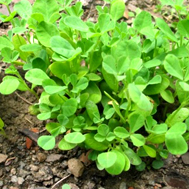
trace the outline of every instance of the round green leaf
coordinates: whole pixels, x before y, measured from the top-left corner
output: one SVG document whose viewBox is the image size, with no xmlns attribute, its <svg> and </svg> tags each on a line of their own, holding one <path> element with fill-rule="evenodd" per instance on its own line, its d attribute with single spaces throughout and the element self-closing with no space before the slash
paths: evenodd
<svg viewBox="0 0 189 189">
<path fill-rule="evenodd" d="M 4 95 L 7 95 L 13 93 L 18 87 L 20 83 L 18 79 L 19 78 L 17 78 L 13 76 L 8 76 L 4 77 L 3 81 L 0 85 L 0 93 Z"/>
<path fill-rule="evenodd" d="M 50 135 L 57 136 L 60 134 L 64 133 L 66 131 L 65 127 L 59 124 L 60 123 L 51 122 L 47 124 L 46 127 L 47 131 L 50 133 L 52 134 Z"/>
<path fill-rule="evenodd" d="M 145 120 L 144 116 L 140 114 L 134 113 L 133 115 L 132 113 L 130 117 L 129 115 L 129 121 L 130 129 L 130 133 L 133 133 L 141 128 L 144 124 L 144 120 Z"/>
<path fill-rule="evenodd" d="M 99 125 L 97 130 L 100 135 L 105 136 L 108 134 L 109 130 L 109 129 L 108 125 L 104 124 L 100 124 L 102 125 Z"/>
<path fill-rule="evenodd" d="M 141 164 L 136 166 L 136 170 L 139 171 L 144 171 L 146 167 L 146 165 L 143 161 Z"/>
<path fill-rule="evenodd" d="M 169 152 L 175 155 L 181 155 L 187 152 L 188 150 L 188 146 L 185 140 L 181 135 L 173 134 L 171 135 L 166 135 L 165 142 L 167 148 Z"/>
<path fill-rule="evenodd" d="M 85 136 L 83 135 L 79 132 L 71 132 L 73 133 L 66 134 L 64 138 L 66 142 L 73 143 L 71 144 L 76 144 L 81 143 L 85 141 Z"/>
<path fill-rule="evenodd" d="M 99 163 L 102 167 L 107 168 L 111 167 L 116 161 L 117 160 L 117 156 L 116 153 L 112 152 L 106 152 L 99 154 L 97 159 Z"/>
<path fill-rule="evenodd" d="M 152 148 L 150 146 L 144 145 L 143 147 L 146 152 L 150 157 L 155 158 L 156 156 L 156 151 Z"/>
<path fill-rule="evenodd" d="M 186 124 L 182 123 L 183 122 L 179 122 L 175 124 L 167 131 L 167 132 L 165 136 L 165 143 L 169 152 L 175 155 L 182 154 L 186 153 L 188 149 L 188 146 L 185 140 L 182 135 L 183 134 L 186 132 Z"/>
<path fill-rule="evenodd" d="M 39 146 L 45 150 L 52 150 L 55 146 L 55 137 L 53 136 L 49 136 L 45 135 L 40 137 L 39 138 L 37 142 Z"/>
<path fill-rule="evenodd" d="M 42 85 L 43 80 L 48 79 L 49 79 L 48 75 L 43 71 L 40 69 L 34 68 L 36 69 L 32 69 L 27 72 L 25 76 L 26 80 L 27 80 L 32 83 L 36 85 Z"/>
<path fill-rule="evenodd" d="M 7 47 L 11 49 L 12 51 L 14 48 L 14 47 L 12 43 L 11 44 L 11 40 L 10 42 L 6 37 L 0 37 L 0 51 L 5 47 Z"/>
<path fill-rule="evenodd" d="M 164 164 L 165 163 L 161 160 L 154 160 L 152 163 L 152 167 L 155 169 L 160 169 Z"/>
<path fill-rule="evenodd" d="M 189 109 L 187 108 L 181 108 L 181 109 L 177 111 L 178 110 L 176 110 L 170 114 L 166 120 L 166 123 L 169 124 L 167 125 L 171 127 L 177 123 L 181 124 L 179 123 L 182 122 L 189 117 Z"/>
<path fill-rule="evenodd" d="M 96 135 L 95 133 L 94 139 L 99 142 L 103 142 L 106 138 L 107 137 L 100 135 L 98 132 Z"/>
<path fill-rule="evenodd" d="M 145 143 L 145 139 L 143 135 L 139 134 L 132 134 L 130 137 L 133 144 L 138 147 L 141 146 L 143 146 Z"/>
<path fill-rule="evenodd" d="M 78 145 L 76 144 L 70 143 L 65 141 L 64 137 L 59 143 L 58 147 L 60 148 L 58 149 L 65 150 L 70 150 L 76 147 Z"/>
<path fill-rule="evenodd" d="M 114 152 L 117 156 L 117 158 L 113 165 L 110 167 L 106 168 L 106 170 L 109 174 L 114 175 L 118 175 L 124 170 L 125 166 L 125 157 L 120 151 L 115 149 L 116 150 L 112 150 L 112 152 Z"/>
<path fill-rule="evenodd" d="M 82 21 L 79 17 L 73 16 L 66 16 L 64 20 L 64 23 L 71 28 L 74 29 L 81 31 L 86 32 L 88 31 L 88 27 L 85 22 Z"/>
<path fill-rule="evenodd" d="M 125 9 L 125 4 L 123 0 L 114 0 L 113 2 L 112 0 L 110 11 L 111 17 L 112 15 L 113 20 L 117 21 L 119 19 L 123 16 Z"/>
<path fill-rule="evenodd" d="M 69 99 L 64 103 L 62 107 L 63 113 L 63 115 L 68 117 L 71 116 L 76 112 L 77 108 L 77 100 L 73 98 Z"/>
<path fill-rule="evenodd" d="M 85 135 L 85 143 L 87 147 L 97 151 L 103 151 L 107 149 L 109 145 L 109 143 L 107 142 L 99 142 L 94 139 L 94 135 L 96 134 L 90 133 L 89 133 Z"/>
<path fill-rule="evenodd" d="M 168 54 L 165 58 L 164 63 L 164 67 L 165 69 L 170 75 L 174 76 L 179 79 L 183 80 L 183 72 L 181 66 L 181 65 L 178 58 L 174 55 L 172 54 Z"/>
<path fill-rule="evenodd" d="M 36 33 L 38 39 L 41 44 L 47 47 L 51 47 L 50 42 L 51 38 L 54 36 L 58 36 L 59 34 L 59 32 L 57 26 L 55 26 L 55 25 L 48 22 L 47 22 L 41 21 L 43 22 L 39 22 L 41 23 L 37 26 Z"/>
<path fill-rule="evenodd" d="M 53 50 L 55 52 L 65 57 L 66 58 L 70 58 L 75 54 L 75 50 L 69 42 L 65 39 L 59 36 L 56 36 L 52 37 L 50 41 L 51 47 Z"/>
<path fill-rule="evenodd" d="M 126 138 L 129 136 L 129 133 L 125 128 L 121 127 L 117 127 L 114 129 L 114 133 L 117 137 L 125 139 Z"/>
<path fill-rule="evenodd" d="M 127 156 L 129 160 L 132 165 L 137 165 L 141 164 L 142 161 L 140 157 L 130 148 L 126 148 L 125 147 L 124 152 Z"/>
</svg>

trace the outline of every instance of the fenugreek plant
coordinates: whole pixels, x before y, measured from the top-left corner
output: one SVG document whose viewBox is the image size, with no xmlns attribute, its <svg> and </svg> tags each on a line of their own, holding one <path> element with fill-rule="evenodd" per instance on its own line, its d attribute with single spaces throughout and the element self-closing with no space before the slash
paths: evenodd
<svg viewBox="0 0 189 189">
<path fill-rule="evenodd" d="M 109 1 L 110 7 L 96 7 L 99 15 L 96 23 L 82 20 L 83 11 L 81 1 L 71 6 L 71 0 L 48 0 L 44 1 L 36 0 L 32 6 L 27 0 L 23 0 L 15 4 L 14 9 L 9 16 L 1 15 L 0 19 L 4 22 L 10 21 L 13 27 L 6 36 L 0 36 L 0 51 L 3 61 L 11 65 L 6 70 L 6 75 L 0 85 L 0 93 L 7 95 L 18 89 L 23 91 L 28 90 L 35 94 L 36 87 L 43 89 L 36 104 L 32 106 L 39 120 L 50 120 L 45 127 L 50 134 L 42 136 L 38 139 L 38 145 L 44 149 L 49 150 L 55 148 L 56 136 L 62 136 L 57 146 L 62 150 L 70 150 L 78 146 L 91 151 L 89 158 L 95 162 L 99 170 L 105 169 L 110 174 L 117 175 L 124 171 L 128 171 L 131 165 L 135 165 L 138 170 L 144 170 L 146 157 L 151 157 L 153 168 L 158 169 L 163 165 L 162 158 L 167 158 L 168 154 L 183 154 L 187 152 L 188 148 L 187 142 L 189 138 L 189 69 L 188 62 L 189 58 L 188 45 L 189 30 L 186 28 L 189 24 L 187 19 L 180 19 L 176 25 L 175 34 L 162 18 L 152 18 L 150 13 L 143 11 L 137 14 L 131 27 L 124 21 L 120 20 L 124 13 L 125 5 L 122 0 L 115 0 Z M 26 72 L 24 80 L 16 69 L 17 65 L 21 66 Z M 11 1 L 1 0 L 0 2 L 8 6 Z M 16 13 L 21 17 L 14 17 Z M 32 85 L 27 85 L 28 81 Z"/>
</svg>

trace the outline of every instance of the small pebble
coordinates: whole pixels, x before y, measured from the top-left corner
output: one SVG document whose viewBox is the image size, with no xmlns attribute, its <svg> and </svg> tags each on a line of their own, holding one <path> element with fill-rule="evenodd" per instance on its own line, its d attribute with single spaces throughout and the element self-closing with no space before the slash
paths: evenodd
<svg viewBox="0 0 189 189">
<path fill-rule="evenodd" d="M 37 172 L 39 169 L 39 167 L 31 164 L 30 166 L 29 166 L 31 171 Z"/>
<path fill-rule="evenodd" d="M 18 180 L 17 175 L 16 177 L 15 175 L 11 177 L 11 182 L 12 182 L 16 183 Z"/>
<path fill-rule="evenodd" d="M 126 182 L 121 182 L 120 187 L 119 185 L 119 189 L 127 189 Z"/>
<path fill-rule="evenodd" d="M 81 161 L 75 158 L 71 158 L 73 159 L 68 160 L 68 167 L 70 171 L 75 177 L 79 177 L 83 174 L 84 168 L 84 166 L 81 162 Z"/>
<path fill-rule="evenodd" d="M 0 154 L 0 163 L 1 163 L 5 162 L 8 157 L 8 156 L 4 154 Z"/>
<path fill-rule="evenodd" d="M 189 152 L 188 152 L 183 155 L 181 157 L 184 164 L 189 165 Z"/>
<path fill-rule="evenodd" d="M 44 162 L 46 160 L 47 156 L 43 153 L 38 153 L 37 156 L 38 161 L 40 162 Z"/>
<path fill-rule="evenodd" d="M 25 180 L 21 177 L 18 177 L 18 184 L 21 185 L 23 184 Z"/>
<path fill-rule="evenodd" d="M 51 155 L 47 156 L 46 162 L 52 162 L 59 161 L 63 156 L 60 154 L 49 154 Z"/>
<path fill-rule="evenodd" d="M 4 184 L 2 180 L 0 180 L 0 186 L 1 188 Z"/>
</svg>

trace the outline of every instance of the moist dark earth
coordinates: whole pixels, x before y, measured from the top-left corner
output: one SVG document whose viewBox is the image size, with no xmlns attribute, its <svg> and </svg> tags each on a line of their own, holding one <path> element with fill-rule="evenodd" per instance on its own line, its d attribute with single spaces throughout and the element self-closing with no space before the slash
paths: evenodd
<svg viewBox="0 0 189 189">
<path fill-rule="evenodd" d="M 7 137 L 0 135 L 0 189 L 45 189 L 49 188 L 54 189 L 61 189 L 62 185 L 66 183 L 70 185 L 72 189 L 172 189 L 176 188 L 181 189 L 189 189 L 189 152 L 182 156 L 174 156 L 170 155 L 162 168 L 158 170 L 153 170 L 149 165 L 148 169 L 142 172 L 137 172 L 133 166 L 130 171 L 117 176 L 108 175 L 105 171 L 99 171 L 96 167 L 95 163 L 87 162 L 85 156 L 84 156 L 86 152 L 82 149 L 77 148 L 70 151 L 62 151 L 57 148 L 50 151 L 45 151 L 37 146 L 35 142 L 37 137 L 43 134 L 46 134 L 45 127 L 46 122 L 39 121 L 36 117 L 29 114 L 28 109 L 31 103 L 35 103 L 37 99 L 29 93 L 16 91 L 16 93 L 6 96 L 0 95 L 0 116 L 5 124 L 5 130 Z M 133 11 L 137 8 L 150 11 L 152 15 L 161 16 L 154 12 L 157 2 L 153 1 L 139 1 L 131 0 L 126 2 L 128 11 Z M 90 18 L 95 20 L 97 16 L 94 6 L 98 4 L 104 5 L 102 1 L 82 1 L 86 3 L 84 7 L 85 10 L 84 19 Z M 0 24 L 0 35 L 6 34 L 10 24 Z M 1 70 L 0 75 L 0 81 L 4 75 L 3 69 L 5 64 L 0 61 L 0 66 Z M 31 133 L 26 133 L 29 129 L 37 129 L 37 133 L 31 135 Z M 29 140 L 24 134 L 34 138 L 30 148 Z M 131 24 L 133 19 L 129 18 L 126 21 Z M 0 11 L 1 12 L 6 11 L 1 6 Z"/>
</svg>

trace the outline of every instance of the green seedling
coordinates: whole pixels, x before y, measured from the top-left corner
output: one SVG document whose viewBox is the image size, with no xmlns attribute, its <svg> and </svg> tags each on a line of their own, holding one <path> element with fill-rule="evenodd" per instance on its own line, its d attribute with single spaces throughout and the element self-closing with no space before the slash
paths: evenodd
<svg viewBox="0 0 189 189">
<path fill-rule="evenodd" d="M 163 19 L 156 18 L 154 23 L 151 14 L 145 11 L 138 13 L 134 19 L 132 27 L 128 27 L 126 22 L 120 20 L 124 13 L 125 5 L 122 0 L 106 1 L 111 7 L 97 7 L 99 16 L 97 22 L 85 21 L 81 19 L 83 13 L 82 4 L 78 2 L 71 6 L 71 0 L 56 0 L 46 1 L 36 0 L 32 6 L 27 5 L 28 15 L 24 14 L 23 8 L 27 3 L 23 0 L 15 5 L 14 9 L 22 19 L 14 18 L 15 26 L 7 33 L 10 35 L 0 37 L 0 50 L 2 59 L 10 65 L 0 86 L 0 93 L 9 94 L 17 90 L 28 90 L 35 94 L 36 87 L 43 89 L 38 101 L 29 109 L 40 120 L 51 120 L 47 123 L 46 128 L 49 134 L 38 138 L 38 145 L 47 151 L 54 148 L 56 144 L 56 137 L 61 138 L 57 146 L 62 150 L 71 150 L 77 146 L 90 150 L 89 158 L 95 162 L 99 170 L 105 169 L 109 174 L 117 175 L 124 171 L 128 171 L 133 164 L 141 172 L 150 163 L 145 161 L 146 157 L 153 159 L 152 166 L 156 170 L 163 166 L 163 159 L 168 158 L 168 153 L 177 154 L 185 154 L 188 149 L 187 142 L 189 134 L 188 118 L 189 114 L 189 69 L 188 62 L 189 58 L 188 45 L 189 30 L 187 28 L 188 20 L 179 19 L 175 33 Z M 26 72 L 23 80 L 16 68 L 18 64 Z M 25 84 L 29 82 L 31 87 Z"/>
</svg>

